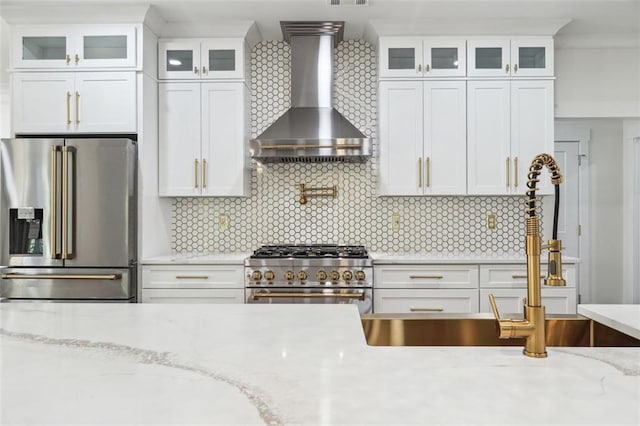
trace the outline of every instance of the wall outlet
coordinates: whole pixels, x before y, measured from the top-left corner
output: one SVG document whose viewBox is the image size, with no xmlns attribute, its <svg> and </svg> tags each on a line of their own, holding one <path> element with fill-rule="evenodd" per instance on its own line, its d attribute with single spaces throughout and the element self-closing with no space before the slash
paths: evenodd
<svg viewBox="0 0 640 426">
<path fill-rule="evenodd" d="M 486 222 L 487 229 L 491 230 L 495 230 L 497 226 L 497 215 L 492 213 L 487 215 Z"/>
<path fill-rule="evenodd" d="M 400 229 L 400 215 L 395 213 L 393 213 L 391 219 L 391 224 L 392 230 L 396 231 Z"/>
<path fill-rule="evenodd" d="M 230 218 L 229 214 L 225 213 L 221 213 L 220 215 L 219 213 L 219 229 L 222 231 L 228 230 L 230 226 Z"/>
</svg>

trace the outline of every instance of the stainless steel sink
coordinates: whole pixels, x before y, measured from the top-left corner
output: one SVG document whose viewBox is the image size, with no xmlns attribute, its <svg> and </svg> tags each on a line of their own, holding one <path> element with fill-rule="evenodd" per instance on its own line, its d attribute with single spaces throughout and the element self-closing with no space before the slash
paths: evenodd
<svg viewBox="0 0 640 426">
<path fill-rule="evenodd" d="M 363 329 L 368 344 L 374 346 L 524 346 L 524 339 L 498 339 L 495 319 L 489 315 L 481 314 L 462 315 L 444 314 L 400 314 L 396 315 L 372 314 L 361 317 Z M 546 338 L 547 346 L 581 347 L 596 346 L 640 346 L 640 340 L 578 315 L 548 315 L 546 319 Z"/>
</svg>

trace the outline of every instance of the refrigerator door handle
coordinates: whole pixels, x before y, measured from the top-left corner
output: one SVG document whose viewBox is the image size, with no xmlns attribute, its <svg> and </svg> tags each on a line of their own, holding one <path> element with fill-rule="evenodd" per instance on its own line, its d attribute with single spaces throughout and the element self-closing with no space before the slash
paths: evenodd
<svg viewBox="0 0 640 426">
<path fill-rule="evenodd" d="M 51 213 L 50 218 L 50 243 L 51 245 L 50 250 L 52 259 L 59 259 L 61 254 L 58 250 L 58 242 L 57 238 L 58 232 L 58 189 L 59 185 L 58 180 L 58 158 L 62 147 L 57 145 L 51 146 L 51 151 L 50 155 L 51 159 L 50 200 L 50 209 Z"/>
<path fill-rule="evenodd" d="M 69 176 L 71 166 L 71 173 L 74 177 L 75 171 L 73 160 L 75 153 L 75 148 L 70 146 L 63 146 L 62 169 L 62 259 L 74 259 L 74 248 L 73 244 L 74 240 L 73 229 L 74 216 L 73 193 L 75 189 L 75 183 L 71 178 L 71 186 Z M 69 160 L 70 156 L 72 159 L 71 163 Z"/>
<path fill-rule="evenodd" d="M 32 274 L 10 273 L 0 275 L 1 279 L 62 279 L 67 280 L 71 279 L 94 280 L 120 280 L 123 276 L 120 274 Z"/>
</svg>

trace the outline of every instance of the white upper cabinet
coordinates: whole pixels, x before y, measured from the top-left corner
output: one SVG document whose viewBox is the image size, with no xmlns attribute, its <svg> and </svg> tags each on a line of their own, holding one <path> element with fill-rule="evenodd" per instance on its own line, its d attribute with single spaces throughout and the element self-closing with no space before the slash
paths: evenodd
<svg viewBox="0 0 640 426">
<path fill-rule="evenodd" d="M 487 38 L 471 39 L 467 40 L 468 58 L 468 76 L 473 77 L 534 77 L 553 76 L 553 39 L 549 37 L 523 37 L 510 39 L 500 38 Z"/>
<path fill-rule="evenodd" d="M 389 78 L 400 77 L 405 78 L 428 77 L 464 77 L 466 73 L 466 40 L 461 38 L 452 38 L 430 37 L 426 38 L 404 37 L 381 37 L 379 46 L 380 64 L 380 78 Z"/>
<path fill-rule="evenodd" d="M 247 92 L 243 82 L 162 82 L 159 86 L 159 195 L 164 196 L 246 196 L 248 185 L 248 177 L 246 164 L 245 133 L 246 126 L 245 109 Z"/>
<path fill-rule="evenodd" d="M 243 39 L 220 38 L 218 39 L 185 39 L 163 40 L 159 41 L 159 79 L 245 79 L 245 48 Z"/>
<path fill-rule="evenodd" d="M 538 153 L 553 153 L 553 80 L 473 80 L 468 82 L 468 126 L 467 130 L 468 170 L 468 193 L 474 195 L 525 195 L 529 164 Z M 538 186 L 538 194 L 552 194 L 552 189 L 547 172 L 542 171 Z"/>
<path fill-rule="evenodd" d="M 466 85 L 464 81 L 432 81 L 381 81 L 380 86 L 380 109 L 379 113 L 380 137 L 380 172 L 379 191 L 380 195 L 462 195 L 466 193 Z"/>
<path fill-rule="evenodd" d="M 13 67 L 17 69 L 44 68 L 64 68 L 70 70 L 90 68 L 136 68 L 136 25 L 70 25 L 33 25 L 17 26 L 13 28 Z"/>
<path fill-rule="evenodd" d="M 20 72 L 14 74 L 12 104 L 14 132 L 20 134 L 31 133 L 35 134 L 56 133 L 133 133 L 137 132 L 136 89 L 135 71 L 109 72 Z"/>
</svg>

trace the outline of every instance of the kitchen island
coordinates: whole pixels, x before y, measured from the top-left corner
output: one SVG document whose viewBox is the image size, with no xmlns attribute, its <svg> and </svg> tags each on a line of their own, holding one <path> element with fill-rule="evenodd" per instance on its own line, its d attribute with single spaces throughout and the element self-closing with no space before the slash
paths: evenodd
<svg viewBox="0 0 640 426">
<path fill-rule="evenodd" d="M 356 307 L 344 305 L 202 305 L 120 304 L 5 304 L 0 306 L 1 404 L 1 424 L 45 424 L 187 424 L 196 423 L 239 424 L 397 424 L 401 423 L 428 424 L 456 423 L 469 424 L 640 424 L 640 351 L 636 348 L 548 348 L 549 358 L 535 359 L 523 356 L 521 347 L 369 347 L 366 343 Z"/>
</svg>

